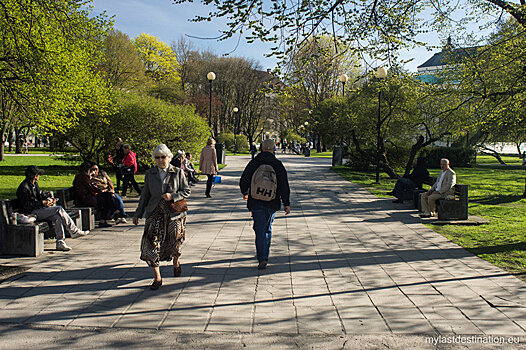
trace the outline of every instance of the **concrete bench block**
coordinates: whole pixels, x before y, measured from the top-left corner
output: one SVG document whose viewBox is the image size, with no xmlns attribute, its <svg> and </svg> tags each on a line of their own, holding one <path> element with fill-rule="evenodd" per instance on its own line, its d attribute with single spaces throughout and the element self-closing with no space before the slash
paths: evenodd
<svg viewBox="0 0 526 350">
<path fill-rule="evenodd" d="M 7 224 L 7 230 L 3 234 L 2 240 L 3 244 L 2 250 L 3 254 L 12 255 L 21 255 L 35 257 L 41 255 L 44 250 L 44 231 L 46 231 L 48 227 L 47 223 L 40 223 L 36 224 L 18 225 Z"/>
</svg>

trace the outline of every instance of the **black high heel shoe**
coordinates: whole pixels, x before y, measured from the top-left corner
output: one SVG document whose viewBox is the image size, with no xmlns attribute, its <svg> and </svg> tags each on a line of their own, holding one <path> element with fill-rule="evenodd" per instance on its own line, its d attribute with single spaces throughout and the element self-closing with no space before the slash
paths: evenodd
<svg viewBox="0 0 526 350">
<path fill-rule="evenodd" d="M 182 270 L 180 265 L 176 267 L 174 265 L 174 276 L 176 277 L 180 277 L 182 274 Z"/>
<path fill-rule="evenodd" d="M 152 290 L 156 290 L 160 288 L 161 285 L 162 287 L 162 278 L 160 281 L 154 280 L 155 281 L 151 284 L 150 289 Z"/>
</svg>

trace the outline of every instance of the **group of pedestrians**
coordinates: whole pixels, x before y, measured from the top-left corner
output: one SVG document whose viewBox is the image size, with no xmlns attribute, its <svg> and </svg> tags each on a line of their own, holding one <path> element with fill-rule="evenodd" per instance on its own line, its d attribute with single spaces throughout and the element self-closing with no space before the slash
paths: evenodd
<svg viewBox="0 0 526 350">
<path fill-rule="evenodd" d="M 151 154 L 156 165 L 145 172 L 144 187 L 136 189 L 140 196 L 139 202 L 133 217 L 133 224 L 138 225 L 141 218 L 146 218 L 140 245 L 140 259 L 145 261 L 153 270 L 154 279 L 149 289 L 156 290 L 162 286 L 162 278 L 159 267 L 162 261 L 171 261 L 174 269 L 173 273 L 176 278 L 183 274 L 180 261 L 181 246 L 185 239 L 187 212 L 186 205 L 180 206 L 191 195 L 190 182 L 197 177 L 191 161 L 191 154 L 185 156 L 182 151 L 175 156 L 165 144 L 159 144 Z M 268 264 L 273 222 L 276 213 L 283 203 L 285 214 L 290 214 L 290 191 L 286 171 L 283 165 L 275 156 L 276 145 L 273 140 L 267 139 L 261 143 L 260 152 L 248 163 L 241 176 L 239 184 L 242 197 L 247 201 L 247 208 L 251 213 L 255 235 L 256 257 L 258 262 L 257 269 L 265 269 Z M 126 213 L 123 207 L 123 202 L 107 173 L 100 169 L 98 165 L 86 162 L 81 165 L 73 183 L 75 198 L 75 205 L 96 207 L 99 217 L 99 227 L 110 227 L 109 220 L 114 219 L 116 224 L 126 221 Z M 71 232 L 72 236 L 85 235 L 90 232 L 80 230 L 62 207 L 55 205 L 56 201 L 38 187 L 38 179 L 44 170 L 31 166 L 26 169 L 26 178 L 17 191 L 17 195 L 24 213 L 36 214 L 38 220 L 53 220 L 55 224 L 57 250 L 67 251 L 72 249 L 65 244 L 65 231 Z M 218 172 L 217 158 L 214 139 L 210 138 L 201 152 L 199 168 L 208 177 L 204 195 L 211 199 L 211 190 L 214 179 Z M 133 183 L 123 168 L 133 166 L 135 175 L 137 165 L 135 154 L 118 138 L 115 155 L 112 160 L 122 176 L 117 176 L 117 189 L 122 179 L 124 197 L 127 183 Z"/>
</svg>

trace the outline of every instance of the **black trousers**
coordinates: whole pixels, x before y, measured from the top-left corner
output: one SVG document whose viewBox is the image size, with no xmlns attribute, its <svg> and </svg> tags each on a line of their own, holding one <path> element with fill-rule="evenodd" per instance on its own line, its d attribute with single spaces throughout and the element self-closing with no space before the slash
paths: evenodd
<svg viewBox="0 0 526 350">
<path fill-rule="evenodd" d="M 120 189 L 121 181 L 123 180 L 123 176 L 121 172 L 121 169 L 117 167 L 116 170 L 116 189 L 115 189 L 117 192 L 121 190 Z"/>
<path fill-rule="evenodd" d="M 123 185 L 122 196 L 126 196 L 128 185 L 130 183 L 140 196 L 141 192 L 141 190 L 139 186 L 134 177 L 134 174 L 124 174 L 123 177 Z"/>
<path fill-rule="evenodd" d="M 205 195 L 210 195 L 210 193 L 212 186 L 214 178 L 214 175 L 207 174 L 207 179 Z"/>
</svg>

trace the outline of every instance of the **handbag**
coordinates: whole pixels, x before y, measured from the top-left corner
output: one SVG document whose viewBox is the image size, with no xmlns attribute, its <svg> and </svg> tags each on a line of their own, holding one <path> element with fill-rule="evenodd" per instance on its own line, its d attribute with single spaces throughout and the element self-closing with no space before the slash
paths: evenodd
<svg viewBox="0 0 526 350">
<path fill-rule="evenodd" d="M 221 176 L 217 175 L 215 176 L 214 177 L 214 181 L 212 181 L 216 184 L 220 184 L 221 182 Z"/>
<path fill-rule="evenodd" d="M 176 214 L 188 211 L 188 209 L 187 202 L 185 198 L 182 199 L 177 201 L 169 201 L 168 203 L 171 214 L 172 213 Z M 170 184 L 171 184 L 173 180 L 174 175 L 173 172 L 170 176 Z M 164 193 L 168 193 L 168 188 L 170 187 L 167 187 L 167 191 Z"/>
</svg>

